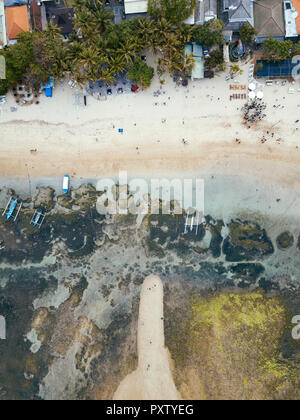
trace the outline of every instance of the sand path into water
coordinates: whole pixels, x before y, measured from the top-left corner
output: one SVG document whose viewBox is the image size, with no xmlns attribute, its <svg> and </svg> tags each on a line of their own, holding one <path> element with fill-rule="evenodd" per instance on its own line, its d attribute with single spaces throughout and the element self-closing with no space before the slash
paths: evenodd
<svg viewBox="0 0 300 420">
<path fill-rule="evenodd" d="M 168 351 L 164 345 L 164 329 L 163 306 L 163 285 L 159 277 L 155 276 L 150 276 L 145 279 L 142 287 L 139 311 L 138 332 L 138 368 L 124 379 L 119 386 L 114 396 L 114 399 L 125 400 L 173 400 L 180 399 L 180 395 L 176 389 L 172 376 Z"/>
</svg>

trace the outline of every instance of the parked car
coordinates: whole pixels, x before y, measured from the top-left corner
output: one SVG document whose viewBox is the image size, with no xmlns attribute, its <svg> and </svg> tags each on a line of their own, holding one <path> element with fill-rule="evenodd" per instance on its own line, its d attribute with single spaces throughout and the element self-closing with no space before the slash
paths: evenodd
<svg viewBox="0 0 300 420">
<path fill-rule="evenodd" d="M 1 95 L 0 98 L 0 104 L 5 104 L 6 102 L 6 96 L 5 95 Z"/>
</svg>

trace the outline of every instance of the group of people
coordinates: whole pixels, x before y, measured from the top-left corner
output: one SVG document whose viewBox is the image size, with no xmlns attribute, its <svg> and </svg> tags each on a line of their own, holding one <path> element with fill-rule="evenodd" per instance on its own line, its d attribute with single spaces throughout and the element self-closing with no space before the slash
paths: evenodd
<svg viewBox="0 0 300 420">
<path fill-rule="evenodd" d="M 264 103 L 259 103 L 256 101 L 251 102 L 253 103 L 247 104 L 245 105 L 243 109 L 244 114 L 244 118 L 247 122 L 251 123 L 255 123 L 260 121 L 266 117 L 266 116 L 267 115 L 262 112 L 266 109 L 266 104 Z"/>
</svg>

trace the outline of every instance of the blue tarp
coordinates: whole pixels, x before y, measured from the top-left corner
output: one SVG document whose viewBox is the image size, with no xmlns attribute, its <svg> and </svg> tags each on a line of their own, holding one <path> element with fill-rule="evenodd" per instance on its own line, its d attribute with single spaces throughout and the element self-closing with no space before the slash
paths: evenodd
<svg viewBox="0 0 300 420">
<path fill-rule="evenodd" d="M 46 97 L 52 97 L 52 87 L 49 87 L 45 88 L 45 91 Z"/>
<path fill-rule="evenodd" d="M 53 88 L 54 86 L 54 82 L 53 78 L 49 78 L 48 82 L 42 87 L 42 89 Z"/>
</svg>

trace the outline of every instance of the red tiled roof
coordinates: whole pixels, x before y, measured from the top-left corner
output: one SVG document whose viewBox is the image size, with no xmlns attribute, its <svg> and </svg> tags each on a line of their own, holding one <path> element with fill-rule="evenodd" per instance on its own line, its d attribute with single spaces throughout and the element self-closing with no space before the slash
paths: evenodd
<svg viewBox="0 0 300 420">
<path fill-rule="evenodd" d="M 298 13 L 298 16 L 296 20 L 298 32 L 299 36 L 300 34 L 300 0 L 293 0 L 293 4 Z"/>
<path fill-rule="evenodd" d="M 23 31 L 29 31 L 28 10 L 26 4 L 21 6 L 7 7 L 6 10 L 6 19 L 7 25 L 8 39 L 12 40 L 17 38 L 19 33 Z"/>
</svg>

